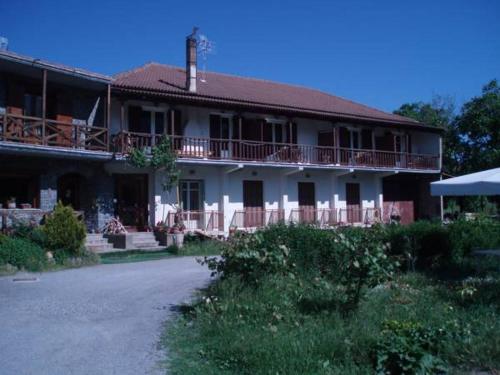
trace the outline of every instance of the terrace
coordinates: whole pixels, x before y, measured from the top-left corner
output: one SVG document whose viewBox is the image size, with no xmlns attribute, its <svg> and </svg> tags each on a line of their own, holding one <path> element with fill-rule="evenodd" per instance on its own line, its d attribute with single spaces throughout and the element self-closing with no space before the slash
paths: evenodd
<svg viewBox="0 0 500 375">
<path fill-rule="evenodd" d="M 292 210 L 287 218 L 284 209 L 250 209 L 236 210 L 233 215 L 230 224 L 231 230 L 238 230 L 251 231 L 271 225 L 280 223 L 295 224 L 304 224 L 313 225 L 324 229 L 350 225 L 369 226 L 381 221 L 380 209 L 376 208 L 371 208 L 349 209 L 344 208 L 336 209 L 310 209 L 298 208 Z M 221 234 L 224 230 L 224 213 L 221 211 L 185 211 L 179 212 L 188 232 L 203 232 L 211 234 Z M 176 212 L 169 212 L 167 218 L 167 224 L 171 227 L 174 223 Z"/>
<path fill-rule="evenodd" d="M 440 161 L 439 155 L 421 154 L 403 152 L 385 151 L 374 149 L 363 149 L 327 146 L 254 141 L 238 139 L 220 139 L 201 137 L 194 137 L 173 135 L 169 137 L 179 158 L 184 159 L 218 160 L 223 161 L 241 161 L 284 164 L 298 164 L 336 166 L 422 170 L 438 170 Z M 114 137 L 113 145 L 117 153 L 128 154 L 132 148 L 138 148 L 149 150 L 159 141 L 162 135 L 153 135 L 146 133 L 123 131 Z"/>
</svg>

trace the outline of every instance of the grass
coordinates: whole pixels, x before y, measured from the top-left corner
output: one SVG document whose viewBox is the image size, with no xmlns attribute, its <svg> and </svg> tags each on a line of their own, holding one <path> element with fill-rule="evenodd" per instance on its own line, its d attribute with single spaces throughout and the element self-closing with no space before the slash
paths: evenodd
<svg viewBox="0 0 500 375">
<path fill-rule="evenodd" d="M 222 243 L 217 241 L 207 240 L 203 241 L 197 240 L 190 240 L 180 249 L 174 246 L 158 251 L 150 251 L 134 250 L 106 253 L 100 255 L 102 265 L 103 264 L 110 264 L 136 262 L 164 259 L 175 256 L 207 256 L 220 254 Z"/>
<path fill-rule="evenodd" d="M 167 328 L 162 342 L 169 347 L 169 372 L 175 374 L 374 374 L 378 346 L 384 335 L 383 326 L 388 321 L 414 322 L 439 333 L 439 349 L 437 355 L 446 365 L 451 373 L 466 373 L 472 370 L 491 370 L 500 368 L 500 278 L 498 274 L 485 275 L 466 281 L 443 281 L 418 273 L 400 274 L 392 281 L 368 290 L 358 310 L 346 317 L 335 309 L 335 287 L 317 278 L 269 275 L 256 286 L 250 286 L 235 278 L 222 279 L 212 285 L 198 302 L 192 306 L 173 324 Z"/>
<path fill-rule="evenodd" d="M 167 258 L 173 256 L 172 252 L 166 250 L 154 251 L 131 250 L 129 251 L 125 251 L 106 253 L 100 255 L 101 260 L 101 264 L 107 264 L 126 263 L 148 261 L 153 260 L 157 260 Z"/>
</svg>

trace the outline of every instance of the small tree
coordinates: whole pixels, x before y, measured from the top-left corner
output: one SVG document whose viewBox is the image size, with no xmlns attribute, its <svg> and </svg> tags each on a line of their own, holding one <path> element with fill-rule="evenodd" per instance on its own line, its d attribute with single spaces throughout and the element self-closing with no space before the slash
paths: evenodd
<svg viewBox="0 0 500 375">
<path fill-rule="evenodd" d="M 139 168 L 150 167 L 157 171 L 162 171 L 163 173 L 161 185 L 163 192 L 166 192 L 170 193 L 173 188 L 176 187 L 176 205 L 179 206 L 179 197 L 178 184 L 180 173 L 176 163 L 177 157 L 170 140 L 168 136 L 165 136 L 161 138 L 160 142 L 153 147 L 151 151 L 151 158 L 147 157 L 144 149 L 132 149 L 128 157 L 128 162 L 135 167 Z"/>
<path fill-rule="evenodd" d="M 65 252 L 72 255 L 81 255 L 86 235 L 86 229 L 84 223 L 79 220 L 76 216 L 73 209 L 69 206 L 65 206 L 59 201 L 56 205 L 53 212 L 48 216 L 45 223 L 42 227 L 42 229 L 46 236 L 46 243 L 49 250 L 60 252 Z"/>
</svg>

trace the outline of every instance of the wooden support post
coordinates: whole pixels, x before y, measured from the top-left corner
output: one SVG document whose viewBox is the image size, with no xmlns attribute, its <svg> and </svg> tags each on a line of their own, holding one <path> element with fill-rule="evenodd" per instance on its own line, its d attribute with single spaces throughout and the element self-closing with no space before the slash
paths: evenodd
<svg viewBox="0 0 500 375">
<path fill-rule="evenodd" d="M 106 111 L 106 119 L 107 135 L 106 139 L 107 149 L 108 152 L 110 150 L 110 146 L 111 128 L 111 86 L 109 83 L 107 86 Z"/>
<path fill-rule="evenodd" d="M 125 111 L 125 109 L 123 100 L 120 100 L 120 131 L 123 132 L 124 130 Z"/>
<path fill-rule="evenodd" d="M 238 122 L 239 132 L 238 130 L 239 135 L 239 139 L 241 142 L 242 138 L 242 126 L 243 120 L 242 116 L 238 116 Z"/>
<path fill-rule="evenodd" d="M 47 70 L 43 68 L 42 75 L 42 132 L 41 136 L 42 138 L 42 144 L 46 144 L 45 136 L 46 138 L 46 104 L 47 82 Z"/>
<path fill-rule="evenodd" d="M 175 134 L 175 110 L 171 109 L 170 112 L 171 131 L 171 136 L 174 136 Z"/>
</svg>

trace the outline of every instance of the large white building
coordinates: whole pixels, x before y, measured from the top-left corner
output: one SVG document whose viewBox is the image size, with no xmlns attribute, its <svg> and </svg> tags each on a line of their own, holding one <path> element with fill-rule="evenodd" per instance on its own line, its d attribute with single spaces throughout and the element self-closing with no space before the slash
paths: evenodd
<svg viewBox="0 0 500 375">
<path fill-rule="evenodd" d="M 112 78 L 30 58 L 4 51 L 0 52 L 0 157 L 3 166 L 0 173 L 0 198 L 6 211 L 6 200 L 14 194 L 34 210 L 49 210 L 59 199 L 85 212 L 89 230 L 97 231 L 110 216 L 119 216 L 125 225 L 143 230 L 161 221 L 171 222 L 179 201 L 187 229 L 227 235 L 231 229 L 252 229 L 280 221 L 315 223 L 324 227 L 345 224 L 367 224 L 397 216 L 404 224 L 419 218 L 439 216 L 439 201 L 429 195 L 429 182 L 439 179 L 442 152 L 440 130 L 401 116 L 387 113 L 316 90 L 267 81 L 208 72 L 199 75 L 196 64 L 196 37 L 192 35 L 186 39 L 186 68 L 151 63 Z M 178 191 L 164 192 L 161 187 L 162 172 L 134 168 L 127 161 L 127 155 L 134 146 L 149 151 L 163 135 L 168 135 L 176 152 L 182 173 Z"/>
</svg>

